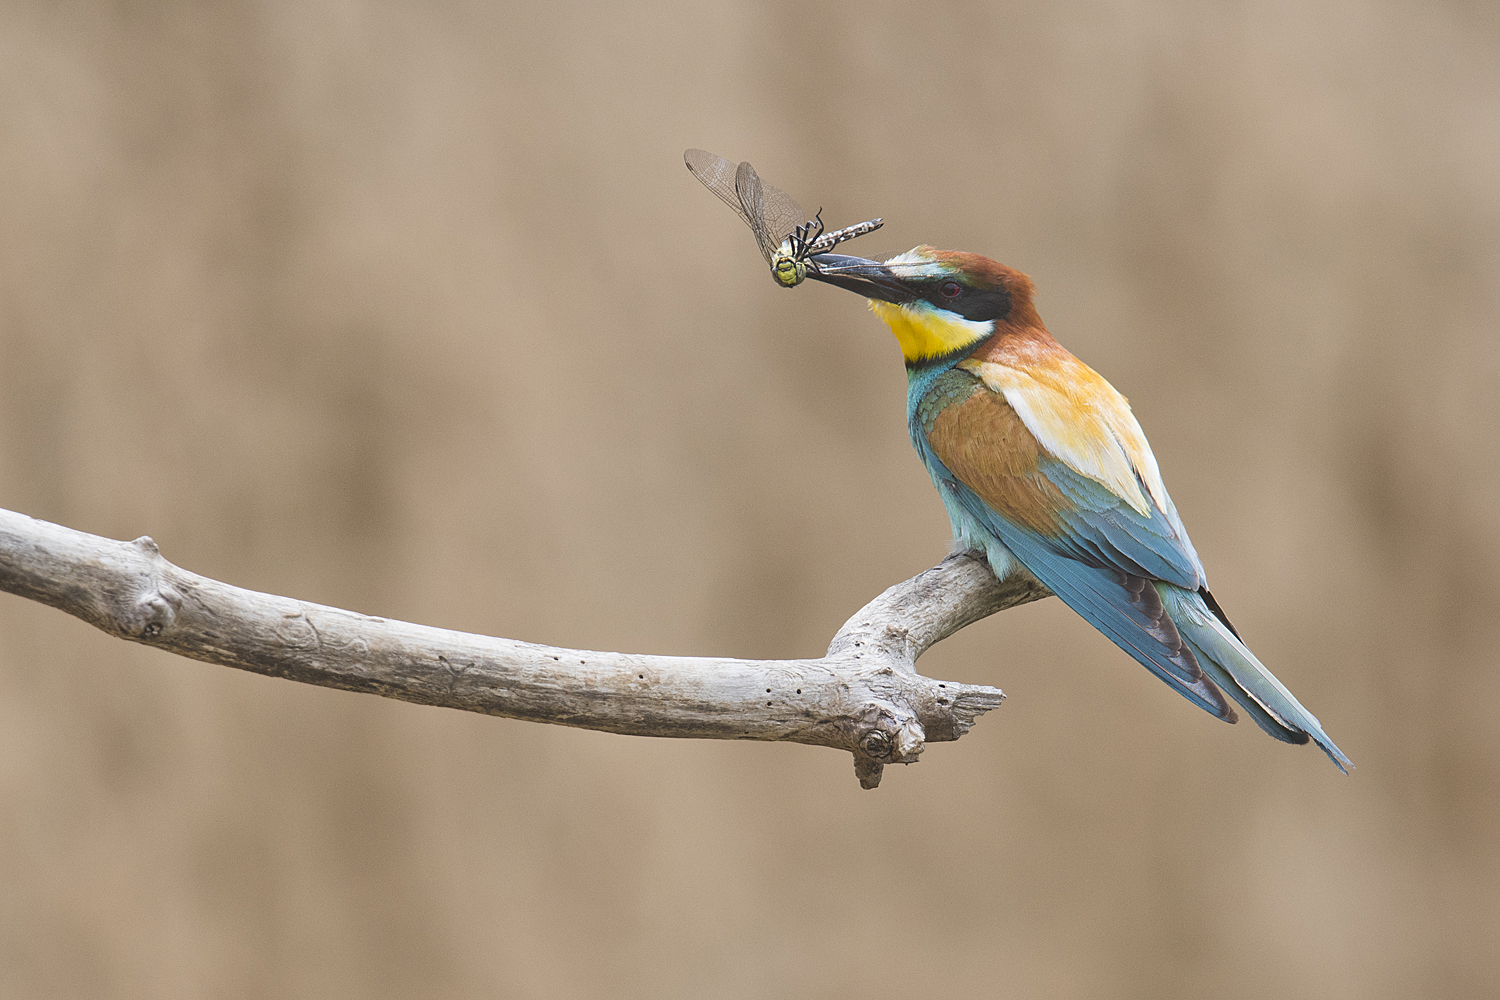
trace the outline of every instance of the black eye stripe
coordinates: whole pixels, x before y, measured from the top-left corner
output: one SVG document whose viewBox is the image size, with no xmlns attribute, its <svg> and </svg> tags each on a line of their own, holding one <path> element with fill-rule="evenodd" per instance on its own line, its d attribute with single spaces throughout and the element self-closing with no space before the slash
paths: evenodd
<svg viewBox="0 0 1500 1000">
<path fill-rule="evenodd" d="M 934 306 L 960 315 L 967 319 L 976 321 L 999 320 L 1008 315 L 1011 305 L 1010 295 L 1003 289 L 982 289 L 967 288 L 956 282 L 945 281 L 934 287 L 930 285 L 924 297 Z M 947 295 L 944 288 L 951 284 L 959 286 L 959 295 Z"/>
</svg>

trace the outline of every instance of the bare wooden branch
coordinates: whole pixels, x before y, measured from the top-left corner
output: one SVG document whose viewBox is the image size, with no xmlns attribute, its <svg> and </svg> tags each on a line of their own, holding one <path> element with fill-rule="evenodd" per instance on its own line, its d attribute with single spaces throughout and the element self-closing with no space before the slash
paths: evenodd
<svg viewBox="0 0 1500 1000">
<path fill-rule="evenodd" d="M 113 635 L 200 660 L 301 682 L 512 718 L 642 736 L 791 741 L 851 751 L 862 786 L 876 787 L 885 763 L 914 763 L 928 741 L 956 740 L 1005 697 L 998 688 L 932 680 L 916 673 L 914 662 L 930 646 L 983 616 L 1049 595 L 1042 585 L 1023 573 L 997 582 L 979 554 L 958 554 L 879 595 L 844 624 L 823 658 L 783 660 L 664 656 L 573 650 L 394 621 L 239 588 L 185 571 L 165 560 L 149 536 L 122 543 L 0 509 L 0 589 L 58 608 Z"/>
</svg>

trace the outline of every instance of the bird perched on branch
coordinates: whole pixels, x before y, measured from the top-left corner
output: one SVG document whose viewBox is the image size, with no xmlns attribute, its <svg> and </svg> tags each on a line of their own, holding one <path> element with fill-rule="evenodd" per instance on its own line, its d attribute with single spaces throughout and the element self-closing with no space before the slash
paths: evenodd
<svg viewBox="0 0 1500 1000">
<path fill-rule="evenodd" d="M 920 247 L 884 262 L 827 253 L 814 256 L 805 276 L 865 295 L 872 310 L 891 327 L 905 357 L 909 382 L 907 411 L 910 436 L 945 504 L 958 544 L 985 552 L 997 578 L 1024 567 L 1078 613 L 1185 698 L 1226 722 L 1238 721 L 1225 693 L 1274 738 L 1291 743 L 1316 742 L 1343 771 L 1352 766 L 1318 722 L 1248 649 L 1208 588 L 1205 572 L 1165 486 L 1153 454 L 1124 396 L 1052 338 L 1033 305 L 1033 284 L 1026 275 L 980 255 Z"/>
</svg>

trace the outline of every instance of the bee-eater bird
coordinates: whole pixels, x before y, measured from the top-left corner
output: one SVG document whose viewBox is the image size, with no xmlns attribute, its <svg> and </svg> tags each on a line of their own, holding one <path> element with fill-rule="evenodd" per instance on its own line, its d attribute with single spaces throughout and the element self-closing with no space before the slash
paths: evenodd
<svg viewBox="0 0 1500 1000">
<path fill-rule="evenodd" d="M 1205 572 L 1159 473 L 1155 458 L 1124 396 L 1052 338 L 1033 305 L 1033 284 L 1026 275 L 980 255 L 921 247 L 883 262 L 834 254 L 817 255 L 806 276 L 859 293 L 894 332 L 905 358 L 909 382 L 907 406 L 909 434 L 946 506 L 958 546 L 984 552 L 998 579 L 1023 567 L 1080 615 L 1188 700 L 1228 723 L 1238 721 L 1225 692 L 1271 736 L 1289 743 L 1316 742 L 1343 771 L 1352 766 L 1318 722 L 1248 649 L 1208 588 Z"/>
</svg>

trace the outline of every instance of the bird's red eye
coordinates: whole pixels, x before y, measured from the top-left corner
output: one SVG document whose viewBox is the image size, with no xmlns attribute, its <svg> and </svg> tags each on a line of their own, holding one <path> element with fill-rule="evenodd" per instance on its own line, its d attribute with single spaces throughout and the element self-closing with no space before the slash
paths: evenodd
<svg viewBox="0 0 1500 1000">
<path fill-rule="evenodd" d="M 946 281 L 940 285 L 939 289 L 941 294 L 947 298 L 954 298 L 958 296 L 961 291 L 961 286 L 955 281 Z"/>
</svg>

